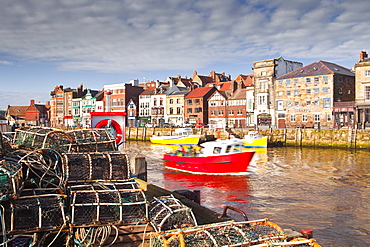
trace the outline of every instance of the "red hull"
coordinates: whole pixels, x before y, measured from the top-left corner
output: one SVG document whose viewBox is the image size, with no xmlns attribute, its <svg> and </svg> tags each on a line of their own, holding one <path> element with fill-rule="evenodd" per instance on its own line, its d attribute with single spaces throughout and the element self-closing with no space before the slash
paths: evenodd
<svg viewBox="0 0 370 247">
<path fill-rule="evenodd" d="M 252 159 L 255 152 L 251 151 L 249 152 L 244 152 L 225 155 L 198 157 L 182 156 L 178 156 L 171 154 L 164 154 L 163 160 L 166 167 L 168 168 L 186 172 L 194 173 L 211 174 L 227 174 L 242 173 L 246 173 L 250 162 Z"/>
</svg>

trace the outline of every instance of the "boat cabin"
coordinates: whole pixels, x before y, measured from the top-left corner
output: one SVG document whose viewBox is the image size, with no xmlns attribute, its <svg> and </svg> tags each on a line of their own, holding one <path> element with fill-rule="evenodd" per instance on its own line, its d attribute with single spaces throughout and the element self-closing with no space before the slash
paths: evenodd
<svg viewBox="0 0 370 247">
<path fill-rule="evenodd" d="M 203 147 L 203 151 L 202 149 L 203 156 L 209 156 L 224 155 L 242 152 L 243 150 L 243 143 L 237 142 L 234 140 L 218 140 L 216 141 L 206 142 L 201 144 L 201 147 Z"/>
<path fill-rule="evenodd" d="M 175 129 L 175 135 L 178 136 L 189 136 L 193 134 L 193 132 L 191 128 L 177 128 L 179 129 Z"/>
<path fill-rule="evenodd" d="M 257 131 L 250 131 L 247 133 L 248 134 L 243 137 L 246 139 L 251 140 L 258 139 L 263 137 L 262 134 Z"/>
</svg>

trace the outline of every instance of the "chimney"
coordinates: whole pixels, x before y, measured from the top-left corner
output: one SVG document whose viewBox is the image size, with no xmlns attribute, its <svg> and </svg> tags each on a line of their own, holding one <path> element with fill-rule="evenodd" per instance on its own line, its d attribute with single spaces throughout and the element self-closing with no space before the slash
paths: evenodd
<svg viewBox="0 0 370 247">
<path fill-rule="evenodd" d="M 35 104 L 35 100 L 30 100 L 30 105 L 34 105 Z"/>
<path fill-rule="evenodd" d="M 368 58 L 368 53 L 367 55 L 366 51 L 361 51 L 360 54 L 360 61 L 362 61 L 367 58 Z"/>
</svg>

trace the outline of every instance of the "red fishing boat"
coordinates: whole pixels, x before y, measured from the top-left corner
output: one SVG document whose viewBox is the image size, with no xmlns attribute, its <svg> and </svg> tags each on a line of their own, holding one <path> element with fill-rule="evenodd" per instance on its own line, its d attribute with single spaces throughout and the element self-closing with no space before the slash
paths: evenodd
<svg viewBox="0 0 370 247">
<path fill-rule="evenodd" d="M 184 172 L 204 174 L 239 174 L 246 173 L 250 162 L 252 159 L 255 151 L 243 151 L 243 143 L 232 140 L 217 140 L 219 141 L 206 142 L 201 144 L 201 148 L 199 152 L 192 151 L 190 152 L 183 152 L 177 151 L 173 153 L 165 153 L 163 159 L 166 168 Z"/>
</svg>

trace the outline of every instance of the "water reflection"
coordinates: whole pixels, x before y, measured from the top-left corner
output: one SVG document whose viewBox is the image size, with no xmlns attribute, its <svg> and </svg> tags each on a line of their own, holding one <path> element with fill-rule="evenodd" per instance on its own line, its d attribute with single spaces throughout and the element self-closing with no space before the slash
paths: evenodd
<svg viewBox="0 0 370 247">
<path fill-rule="evenodd" d="M 323 246 L 365 246 L 370 243 L 368 236 L 370 232 L 370 153 L 366 151 L 352 151 L 333 149 L 293 148 L 273 148 L 258 150 L 250 165 L 248 175 L 238 176 L 226 176 L 196 175 L 171 171 L 164 168 L 162 160 L 163 153 L 170 151 L 173 147 L 152 145 L 147 142 L 132 142 L 127 145 L 131 153 L 139 153 L 146 156 L 148 163 L 148 181 L 171 190 L 185 189 L 196 190 L 201 190 L 201 204 L 221 213 L 224 205 L 231 205 L 245 211 L 250 219 L 258 219 L 266 217 L 284 227 L 296 229 L 309 228 L 313 229 L 316 240 Z"/>
</svg>

